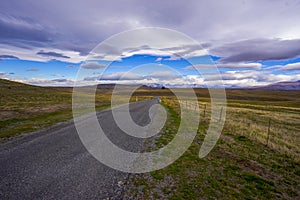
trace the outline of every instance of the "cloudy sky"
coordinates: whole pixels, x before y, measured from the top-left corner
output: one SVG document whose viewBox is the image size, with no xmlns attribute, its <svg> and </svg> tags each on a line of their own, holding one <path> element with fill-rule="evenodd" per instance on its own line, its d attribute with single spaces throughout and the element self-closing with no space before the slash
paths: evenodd
<svg viewBox="0 0 300 200">
<path fill-rule="evenodd" d="M 85 76 L 81 76 L 79 81 L 83 84 L 90 84 L 96 81 L 101 82 L 114 82 L 118 81 L 126 83 L 159 83 L 170 86 L 202 86 L 207 83 L 218 85 L 221 77 L 209 70 L 216 63 L 226 87 L 242 87 L 262 85 L 283 81 L 295 81 L 300 80 L 300 1 L 292 0 L 281 1 L 277 0 L 234 0 L 228 1 L 194 0 L 189 1 L 173 0 L 141 0 L 105 1 L 97 0 L 93 1 L 23 0 L 1 0 L 0 19 L 0 78 L 8 79 L 36 85 L 73 85 L 76 79 L 78 71 L 82 69 L 86 70 Z M 200 44 L 201 48 L 183 42 L 175 37 L 168 37 L 169 43 L 162 41 L 158 49 L 153 50 L 150 44 L 135 46 L 125 46 L 126 42 L 134 40 L 134 36 L 130 38 L 123 37 L 120 47 L 107 45 L 104 53 L 95 55 L 99 59 L 87 60 L 97 45 L 114 35 L 124 31 L 144 27 L 158 27 L 170 29 L 180 32 L 192 38 Z M 131 70 L 137 67 L 143 65 L 143 70 Z M 197 73 L 197 69 L 203 72 L 202 76 Z M 120 56 L 116 61 L 113 57 L 118 55 Z M 102 71 L 109 64 L 109 69 Z"/>
</svg>

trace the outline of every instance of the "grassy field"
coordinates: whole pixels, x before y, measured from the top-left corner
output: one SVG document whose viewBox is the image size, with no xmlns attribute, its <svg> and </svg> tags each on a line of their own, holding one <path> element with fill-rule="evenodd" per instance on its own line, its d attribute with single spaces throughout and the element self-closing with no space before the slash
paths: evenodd
<svg viewBox="0 0 300 200">
<path fill-rule="evenodd" d="M 130 199 L 300 199 L 300 193 L 300 110 L 300 91 L 271 91 L 227 89 L 227 103 L 226 122 L 221 136 L 217 144 L 207 157 L 202 159 L 198 157 L 199 150 L 206 133 L 210 119 L 210 100 L 208 90 L 204 89 L 195 89 L 199 101 L 201 117 L 198 133 L 193 143 L 183 156 L 167 168 L 149 173 L 132 175 L 126 186 L 125 198 Z M 7 138 L 46 127 L 72 118 L 71 104 L 72 98 L 72 88 L 48 88 L 27 85 L 0 79 L 0 138 Z M 157 149 L 167 144 L 175 135 L 180 122 L 178 101 L 168 89 L 152 89 L 142 88 L 135 92 L 132 101 L 147 99 L 158 96 L 162 99 L 162 103 L 168 112 L 168 119 L 159 137 L 155 137 L 154 146 L 146 143 L 145 151 Z M 106 108 L 110 105 L 111 87 L 97 89 L 96 106 L 98 110 Z M 183 89 L 179 91 L 184 95 L 187 91 Z"/>
<path fill-rule="evenodd" d="M 62 122 L 72 119 L 72 95 L 73 89 L 70 87 L 39 87 L 6 80 L 0 78 L 0 140 L 4 141 L 9 138 L 25 133 L 37 130 Z M 96 110 L 102 110 L 109 107 L 111 98 L 112 88 L 111 84 L 103 87 L 98 87 L 95 97 Z M 138 99 L 132 96 L 131 101 L 142 100 L 152 98 L 151 93 L 146 96 L 139 95 Z"/>
<path fill-rule="evenodd" d="M 66 121 L 72 118 L 72 88 L 62 88 L 40 87 L 0 79 L 0 138 L 3 140 L 13 136 L 47 127 L 60 122 Z M 110 105 L 110 96 L 104 92 L 96 95 L 96 108 L 99 110 L 106 108 Z"/>
<path fill-rule="evenodd" d="M 207 90 L 203 89 L 197 89 L 202 120 L 199 126 L 198 134 L 188 151 L 179 159 L 171 165 L 164 169 L 148 173 L 131 176 L 124 196 L 128 199 L 299 199 L 300 195 L 300 118 L 300 93 L 296 91 L 272 91 L 228 90 L 227 94 L 228 100 L 226 122 L 220 139 L 215 147 L 208 156 L 202 159 L 198 157 L 200 147 L 205 136 L 210 119 L 210 103 Z M 180 122 L 179 113 L 179 104 L 171 93 L 166 92 L 167 95 L 160 95 L 168 112 L 168 121 L 159 137 L 155 139 L 156 147 L 148 146 L 145 152 L 165 146 L 175 135 Z M 270 120 L 269 139 L 267 143 L 269 124 Z M 204 110 L 206 106 L 206 115 L 204 118 Z M 143 96 L 148 92 L 144 91 Z"/>
</svg>

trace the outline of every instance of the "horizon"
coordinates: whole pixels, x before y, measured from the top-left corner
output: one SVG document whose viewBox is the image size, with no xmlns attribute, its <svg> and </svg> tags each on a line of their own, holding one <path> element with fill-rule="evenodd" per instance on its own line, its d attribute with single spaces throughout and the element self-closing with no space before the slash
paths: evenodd
<svg viewBox="0 0 300 200">
<path fill-rule="evenodd" d="M 124 83 L 151 84 L 155 83 L 171 87 L 203 87 L 208 83 L 211 87 L 240 88 L 262 86 L 282 82 L 300 80 L 300 31 L 298 25 L 300 3 L 296 1 L 285 2 L 261 1 L 206 2 L 204 7 L 201 1 L 192 1 L 187 4 L 183 2 L 159 2 L 155 1 L 150 3 L 141 1 L 125 5 L 112 2 L 94 2 L 92 7 L 81 1 L 69 8 L 67 3 L 61 3 L 54 1 L 44 3 L 33 1 L 12 1 L 3 3 L 0 15 L 0 78 L 40 86 L 72 86 L 76 81 L 77 72 L 81 69 L 86 69 L 87 73 L 77 84 L 86 85 L 93 83 Z M 88 59 L 96 46 L 111 36 L 130 30 L 145 27 L 162 27 L 180 32 L 192 38 L 201 45 L 200 49 L 195 47 L 180 40 L 176 40 L 171 44 L 161 40 L 160 49 L 153 49 L 147 45 L 135 47 L 130 50 L 121 48 L 123 44 L 117 48 L 107 45 L 105 54 L 98 55 L 98 59 L 92 61 Z M 152 71 L 136 73 L 129 72 L 134 68 L 145 64 L 151 65 Z M 209 71 L 214 65 L 218 66 L 221 77 Z M 73 12 L 83 10 L 89 15 L 74 16 Z M 165 71 L 161 66 L 170 66 L 176 73 Z M 156 11 L 156 15 L 150 12 L 142 12 L 150 6 Z M 205 77 L 200 76 L 195 68 L 203 71 Z M 177 10 L 180 12 L 167 12 L 170 10 Z M 117 60 L 113 59 L 117 55 L 121 57 Z M 32 11 L 31 6 L 37 9 Z M 103 71 L 109 63 L 107 70 Z M 198 20 L 204 18 L 208 20 Z"/>
<path fill-rule="evenodd" d="M 97 86 L 101 85 L 105 86 L 110 85 L 118 85 L 131 86 L 140 85 L 140 87 L 144 87 L 142 86 L 148 87 L 152 89 L 186 89 L 190 88 L 195 89 L 243 89 L 250 89 L 248 90 L 255 89 L 263 89 L 267 88 L 267 90 L 288 90 L 292 91 L 293 90 L 297 91 L 299 90 L 298 88 L 294 89 L 289 88 L 281 89 L 268 89 L 268 87 L 274 85 L 282 83 L 296 83 L 300 82 L 300 80 L 294 81 L 288 81 L 278 82 L 271 84 L 261 86 L 245 87 L 198 87 L 188 86 L 190 87 L 172 87 L 174 86 L 166 87 L 168 86 L 158 84 L 154 85 L 148 84 L 149 85 L 145 84 L 127 83 L 129 84 L 121 83 L 102 83 L 87 85 L 81 85 L 83 86 L 77 85 L 65 85 L 67 86 L 61 85 L 54 86 L 48 85 L 38 85 L 27 83 L 20 82 L 12 80 L 6 79 L 1 79 L 0 77 L 0 80 L 5 80 L 14 82 L 31 86 L 46 87 L 61 88 L 65 88 L 84 87 L 88 87 L 97 85 Z"/>
</svg>

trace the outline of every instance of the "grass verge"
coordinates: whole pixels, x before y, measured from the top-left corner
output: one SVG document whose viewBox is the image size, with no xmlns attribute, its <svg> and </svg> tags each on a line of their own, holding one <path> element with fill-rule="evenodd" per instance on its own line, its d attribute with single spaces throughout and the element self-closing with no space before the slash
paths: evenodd
<svg viewBox="0 0 300 200">
<path fill-rule="evenodd" d="M 199 150 L 205 135 L 209 121 L 209 112 L 199 125 L 198 133 L 193 143 L 183 156 L 166 168 L 149 173 L 135 175 L 131 176 L 125 195 L 125 199 L 295 199 L 299 198 L 300 168 L 300 163 L 297 157 L 299 149 L 296 142 L 299 138 L 299 132 L 294 134 L 286 135 L 289 131 L 292 132 L 299 124 L 295 118 L 294 121 L 289 120 L 285 123 L 278 122 L 282 127 L 275 130 L 277 134 L 295 141 L 290 143 L 293 147 L 289 153 L 282 149 L 276 147 L 284 145 L 289 142 L 281 143 L 273 139 L 273 145 L 266 146 L 263 140 L 258 139 L 260 136 L 252 137 L 251 132 L 253 128 L 249 128 L 247 123 L 241 123 L 239 124 L 232 122 L 237 120 L 264 119 L 264 115 L 257 115 L 257 112 L 266 112 L 266 110 L 260 109 L 258 107 L 252 108 L 252 112 L 243 110 L 242 113 L 240 109 L 246 109 L 249 102 L 238 101 L 246 106 L 236 106 L 229 104 L 227 120 L 220 139 L 215 147 L 208 156 L 202 159 L 198 157 Z M 159 148 L 165 145 L 175 136 L 179 121 L 179 106 L 168 98 L 165 98 L 164 105 L 168 112 L 168 122 L 162 131 L 161 136 L 156 138 L 156 144 L 155 148 Z M 296 107 L 291 114 L 280 109 L 284 115 L 286 119 L 295 117 L 293 112 L 299 112 Z M 267 110 L 269 116 L 276 117 L 277 110 L 275 106 Z M 262 121 L 258 127 L 265 127 L 265 123 Z M 257 128 L 257 132 L 264 130 Z M 295 128 L 290 131 L 289 128 Z"/>
</svg>

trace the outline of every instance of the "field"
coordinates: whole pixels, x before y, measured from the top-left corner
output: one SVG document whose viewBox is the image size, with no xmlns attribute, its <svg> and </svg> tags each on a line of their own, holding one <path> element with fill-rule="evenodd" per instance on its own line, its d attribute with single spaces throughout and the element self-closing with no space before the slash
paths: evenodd
<svg viewBox="0 0 300 200">
<path fill-rule="evenodd" d="M 0 138 L 3 140 L 13 136 L 47 127 L 60 122 L 66 121 L 72 118 L 72 88 L 62 88 L 40 87 L 29 85 L 19 83 L 0 79 Z M 106 108 L 110 105 L 110 96 L 105 94 L 106 90 L 101 94 L 96 94 L 96 108 L 99 110 Z"/>
<path fill-rule="evenodd" d="M 0 78 L 0 140 L 4 141 L 8 139 L 19 135 L 25 133 L 41 129 L 42 128 L 48 127 L 57 123 L 66 121 L 72 119 L 72 95 L 73 89 L 69 87 L 39 87 L 6 80 Z M 95 97 L 96 110 L 102 110 L 108 108 L 110 105 L 112 86 L 108 85 L 103 87 L 98 87 Z M 146 97 L 140 95 L 138 99 L 132 97 L 131 101 L 142 100 L 152 98 L 148 96 Z"/>
<path fill-rule="evenodd" d="M 200 159 L 198 156 L 200 147 L 205 136 L 210 119 L 210 103 L 209 94 L 206 89 L 194 89 L 198 97 L 201 118 L 198 133 L 193 143 L 183 156 L 167 168 L 149 173 L 130 175 L 129 179 L 125 185 L 124 197 L 128 199 L 257 199 L 300 199 L 300 146 L 300 91 L 272 91 L 250 90 L 227 90 L 227 108 L 225 125 L 221 136 L 217 144 L 207 157 Z M 72 118 L 71 106 L 72 88 L 45 88 L 26 85 L 4 80 L 0 81 L 0 137 L 5 140 L 25 132 L 37 130 Z M 167 144 L 175 135 L 180 122 L 179 113 L 179 103 L 171 92 L 167 89 L 152 89 L 142 88 L 135 92 L 132 101 L 148 99 L 154 96 L 159 96 L 168 113 L 168 120 L 159 136 L 152 139 L 149 143 L 145 143 L 145 151 L 157 149 Z M 106 109 L 110 104 L 111 88 L 100 88 L 96 96 L 96 104 L 97 110 Z M 194 108 L 192 104 L 190 108 L 192 113 Z M 185 88 L 180 91 L 185 94 Z"/>
<path fill-rule="evenodd" d="M 202 120 L 199 126 L 198 134 L 187 152 L 173 164 L 164 169 L 149 173 L 131 176 L 126 194 L 128 198 L 155 199 L 295 199 L 299 198 L 300 186 L 300 150 L 299 146 L 300 140 L 300 93 L 295 91 L 227 90 L 228 103 L 227 107 L 226 122 L 221 137 L 216 146 L 207 157 L 202 159 L 198 157 L 200 147 L 205 136 L 210 118 L 210 104 L 207 89 L 197 89 Z M 161 96 L 164 106 L 168 109 L 169 119 L 160 136 L 156 138 L 156 147 L 149 145 L 147 151 L 166 145 L 175 135 L 180 122 L 179 115 L 179 104 L 171 93 L 166 96 Z M 191 112 L 194 106 L 190 106 Z"/>
</svg>

